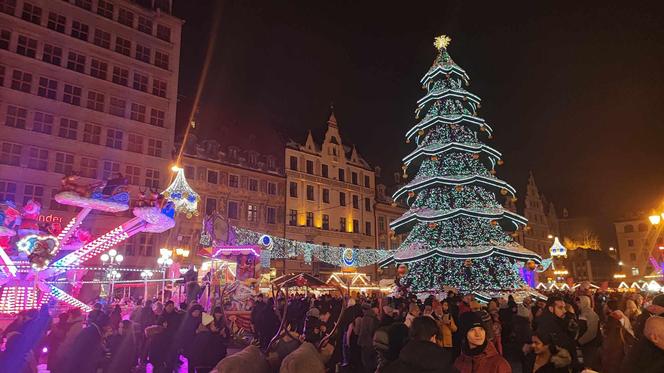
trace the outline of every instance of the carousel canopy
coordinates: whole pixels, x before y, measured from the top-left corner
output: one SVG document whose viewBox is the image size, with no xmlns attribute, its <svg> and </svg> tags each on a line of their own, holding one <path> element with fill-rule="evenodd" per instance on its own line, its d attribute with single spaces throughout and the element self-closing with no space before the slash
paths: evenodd
<svg viewBox="0 0 664 373">
<path fill-rule="evenodd" d="M 326 283 L 319 279 L 309 274 L 305 273 L 300 273 L 298 274 L 289 274 L 281 276 L 273 280 L 271 283 L 276 286 L 281 287 L 292 287 L 296 286 L 300 287 L 304 287 L 304 286 L 312 288 L 319 287 L 329 287 Z"/>
</svg>

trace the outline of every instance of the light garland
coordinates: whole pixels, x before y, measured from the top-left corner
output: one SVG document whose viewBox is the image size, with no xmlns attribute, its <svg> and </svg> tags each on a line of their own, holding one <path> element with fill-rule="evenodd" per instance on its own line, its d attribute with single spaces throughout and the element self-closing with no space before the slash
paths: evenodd
<svg viewBox="0 0 664 373">
<path fill-rule="evenodd" d="M 185 214 L 189 219 L 194 215 L 198 215 L 198 204 L 200 200 L 200 196 L 190 187 L 185 177 L 184 170 L 182 167 L 173 166 L 172 170 L 177 173 L 174 180 L 162 194 L 169 201 L 173 203 L 176 211 Z"/>
</svg>

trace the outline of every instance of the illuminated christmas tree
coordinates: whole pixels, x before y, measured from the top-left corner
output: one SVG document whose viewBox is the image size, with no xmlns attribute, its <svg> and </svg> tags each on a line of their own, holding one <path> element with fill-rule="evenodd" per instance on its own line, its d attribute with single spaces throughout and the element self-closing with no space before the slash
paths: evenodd
<svg viewBox="0 0 664 373">
<path fill-rule="evenodd" d="M 434 43 L 438 53 L 431 67 L 421 81 L 426 94 L 417 102 L 416 123 L 406 134 L 406 142 L 417 145 L 415 149 L 403 159 L 404 178 L 408 178 L 408 172 L 416 172 L 414 178 L 394 194 L 394 199 L 404 198 L 410 209 L 390 225 L 395 233 L 411 232 L 394 255 L 395 264 L 406 264 L 409 270 L 399 282 L 413 292 L 440 291 L 447 285 L 468 292 L 491 292 L 517 289 L 525 285 L 519 273 L 520 268 L 525 267 L 531 270 L 541 261 L 540 257 L 515 242 L 510 234 L 528 222 L 525 218 L 504 208 L 503 203 L 507 197 L 512 202 L 516 201 L 514 188 L 495 176 L 495 167 L 502 164 L 501 153 L 484 143 L 492 137 L 492 128 L 476 114 L 480 106 L 480 98 L 466 90 L 470 80 L 465 71 L 454 62 L 446 50 L 451 38 L 444 35 L 436 38 Z"/>
</svg>

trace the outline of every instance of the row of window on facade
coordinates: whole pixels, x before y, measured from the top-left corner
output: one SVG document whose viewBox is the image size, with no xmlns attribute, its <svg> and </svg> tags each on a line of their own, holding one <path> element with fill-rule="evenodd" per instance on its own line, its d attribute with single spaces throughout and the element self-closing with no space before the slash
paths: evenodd
<svg viewBox="0 0 664 373">
<path fill-rule="evenodd" d="M 83 124 L 76 120 L 64 117 L 57 117 L 51 114 L 39 111 L 30 112 L 25 108 L 7 104 L 5 120 L 5 126 L 50 135 L 54 135 L 64 139 L 79 141 L 95 145 L 103 145 L 110 148 L 138 153 L 161 158 L 165 154 L 163 141 L 158 139 L 150 138 L 134 133 L 129 133 L 113 128 L 105 128 L 99 125 L 88 123 Z M 31 113 L 32 120 L 28 120 Z"/>
<path fill-rule="evenodd" d="M 340 232 L 357 233 L 363 233 L 366 235 L 372 235 L 371 222 L 365 221 L 364 232 L 360 232 L 360 221 L 357 219 L 350 220 L 345 217 L 340 217 L 339 222 L 338 229 L 331 228 L 330 217 L 328 214 L 322 214 L 320 226 L 316 226 L 314 222 L 314 213 L 309 211 L 305 212 L 300 212 L 294 209 L 290 209 L 288 217 L 288 225 L 293 226 L 299 226 L 314 227 L 326 230 L 335 230 Z M 298 214 L 304 214 L 305 217 L 303 225 L 298 223 Z M 348 225 L 349 221 L 352 225 Z"/>
<path fill-rule="evenodd" d="M 204 174 L 199 175 L 199 181 L 205 174 L 205 181 L 210 184 L 217 185 L 226 185 L 232 188 L 242 188 L 252 192 L 258 192 L 265 193 L 269 195 L 278 195 L 278 183 L 234 174 L 229 174 L 215 170 L 206 169 Z M 185 169 L 185 175 L 194 175 L 194 167 L 186 166 Z"/>
<path fill-rule="evenodd" d="M 159 23 L 155 24 L 152 19 L 146 16 L 134 13 L 132 10 L 122 7 L 116 7 L 113 2 L 106 0 L 99 0 L 94 3 L 94 10 L 92 0 L 75 0 L 74 4 L 86 10 L 93 12 L 107 19 L 114 20 L 123 25 L 155 37 L 166 42 L 171 42 L 171 30 L 169 26 Z M 22 7 L 17 13 L 17 0 L 0 0 L 0 12 L 14 16 L 18 16 L 24 20 L 40 26 L 44 25 L 46 12 L 40 7 L 25 0 Z M 49 10 L 48 18 L 46 25 L 48 28 L 58 32 L 65 33 L 66 17 Z M 164 0 L 157 0 L 158 3 L 162 4 L 161 9 L 168 9 L 168 1 Z"/>
<path fill-rule="evenodd" d="M 261 212 L 264 212 L 264 221 L 268 224 L 277 224 L 278 220 L 282 220 L 278 218 L 278 207 L 270 206 L 266 206 L 262 210 L 259 205 L 254 203 L 242 203 L 238 201 L 228 200 L 226 207 L 226 217 L 229 219 L 242 220 L 241 206 L 246 205 L 244 217 L 247 222 L 256 223 L 261 223 Z M 213 197 L 206 197 L 204 210 L 207 215 L 219 211 L 221 201 Z"/>
<path fill-rule="evenodd" d="M 121 173 L 126 177 L 130 185 L 141 185 L 155 189 L 159 188 L 161 171 L 147 167 L 141 176 L 141 168 L 127 163 L 123 170 L 120 163 L 112 160 L 102 160 L 92 157 L 81 156 L 77 154 L 61 151 L 55 151 L 37 147 L 7 142 L 1 142 L 0 147 L 0 164 L 21 167 L 43 171 L 50 171 L 69 176 L 73 171 L 77 171 L 81 177 L 96 179 L 111 179 Z M 143 184 L 139 182 L 143 175 Z"/>
<path fill-rule="evenodd" d="M 290 170 L 296 171 L 303 171 L 309 174 L 314 175 L 318 174 L 315 169 L 314 161 L 310 160 L 305 160 L 305 167 L 301 170 L 298 167 L 298 158 L 294 156 L 290 156 L 289 166 Z M 326 164 L 321 164 L 320 176 L 327 178 L 329 178 L 329 166 Z M 350 183 L 355 185 L 359 185 L 359 174 L 354 171 L 350 171 L 351 178 Z M 338 168 L 338 181 L 345 182 L 346 180 L 346 170 L 342 168 Z M 364 187 L 371 188 L 370 175 L 364 175 Z"/>
<path fill-rule="evenodd" d="M 635 229 L 634 225 L 630 224 L 626 224 L 623 229 L 624 233 L 631 233 L 635 231 Z M 644 232 L 648 231 L 648 227 L 647 224 L 643 223 L 639 223 L 637 226 L 639 232 Z"/>
<path fill-rule="evenodd" d="M 316 195 L 314 185 L 306 185 L 306 199 L 309 201 L 316 201 Z M 289 182 L 289 197 L 298 198 L 298 182 Z M 330 203 L 330 189 L 326 188 L 322 188 L 321 197 L 322 202 L 328 204 Z M 360 209 L 360 197 L 357 195 L 351 195 L 352 205 L 353 209 Z M 347 204 L 346 198 L 347 192 L 339 192 L 339 197 L 338 202 L 339 206 L 346 206 Z M 365 211 L 371 211 L 371 204 L 372 206 L 371 198 L 364 198 L 364 207 Z"/>
<path fill-rule="evenodd" d="M 12 70 L 11 79 L 7 79 L 7 69 L 4 65 L 0 65 L 0 87 L 5 85 L 5 80 L 8 80 L 8 87 L 17 91 L 37 95 L 48 99 L 61 101 L 76 106 L 82 106 L 100 112 L 106 112 L 115 116 L 125 118 L 159 127 L 164 127 L 165 121 L 165 111 L 153 107 L 150 111 L 150 116 L 148 122 L 146 105 L 134 102 L 129 102 L 125 99 L 108 95 L 104 93 L 90 89 L 86 90 L 86 95 L 84 96 L 82 87 L 74 84 L 65 83 L 43 76 L 36 79 L 33 74 L 16 68 Z M 135 73 L 134 78 L 139 80 L 141 86 L 147 91 L 148 77 Z M 165 82 L 154 79 L 153 93 L 157 94 L 160 89 L 162 82 L 164 88 L 163 92 L 165 96 Z"/>
</svg>

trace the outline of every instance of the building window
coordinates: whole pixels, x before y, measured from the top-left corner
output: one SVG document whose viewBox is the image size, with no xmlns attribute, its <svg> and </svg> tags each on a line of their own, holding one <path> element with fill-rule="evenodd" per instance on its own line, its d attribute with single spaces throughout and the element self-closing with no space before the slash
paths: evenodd
<svg viewBox="0 0 664 373">
<path fill-rule="evenodd" d="M 130 185 L 140 185 L 140 168 L 135 166 L 129 165 L 128 164 L 125 168 L 125 175 Z"/>
<path fill-rule="evenodd" d="M 120 85 L 127 86 L 128 82 L 128 77 L 129 73 L 128 69 L 124 69 L 120 67 L 114 66 L 113 71 L 112 82 Z"/>
<path fill-rule="evenodd" d="M 352 198 L 352 205 L 354 209 L 359 209 L 359 197 L 357 195 L 353 195 Z"/>
<path fill-rule="evenodd" d="M 27 57 L 36 58 L 37 40 L 28 37 L 24 35 L 19 35 L 16 49 L 16 53 Z"/>
<path fill-rule="evenodd" d="M 108 63 L 92 58 L 91 63 L 90 75 L 97 78 L 104 80 L 106 80 L 107 76 L 108 68 Z"/>
<path fill-rule="evenodd" d="M 248 182 L 248 188 L 250 191 L 257 192 L 258 190 L 258 180 L 256 179 L 250 178 Z"/>
<path fill-rule="evenodd" d="M 126 101 L 115 97 L 111 97 L 110 100 L 110 104 L 109 113 L 120 117 L 124 117 L 125 115 Z"/>
<path fill-rule="evenodd" d="M 63 138 L 75 140 L 77 139 L 78 122 L 74 120 L 65 118 L 61 118 L 58 132 L 58 136 Z"/>
<path fill-rule="evenodd" d="M 329 173 L 329 170 L 328 165 L 324 164 L 322 164 L 321 167 L 321 172 L 322 176 L 327 178 Z"/>
<path fill-rule="evenodd" d="M 23 192 L 24 192 L 23 205 L 27 204 L 31 200 L 38 202 L 42 204 L 43 199 L 44 195 L 44 187 L 39 185 L 25 184 Z"/>
<path fill-rule="evenodd" d="M 110 161 L 107 160 L 103 162 L 102 175 L 102 179 L 105 180 L 109 180 L 117 176 L 120 172 L 120 165 L 118 162 Z"/>
<path fill-rule="evenodd" d="M 385 217 L 383 216 L 379 216 L 378 219 L 378 226 L 379 234 L 383 234 L 386 232 Z"/>
<path fill-rule="evenodd" d="M 98 14 L 109 19 L 113 19 L 113 8 L 114 8 L 113 4 L 108 1 L 104 0 L 99 0 L 97 6 L 97 14 Z"/>
<path fill-rule="evenodd" d="M 147 92 L 148 84 L 148 76 L 137 72 L 134 72 L 133 87 L 134 89 L 139 90 L 145 92 Z"/>
<path fill-rule="evenodd" d="M 229 174 L 229 187 L 238 188 L 239 186 L 239 177 L 240 176 L 231 174 L 230 176 Z"/>
<path fill-rule="evenodd" d="M 11 37 L 11 32 L 8 30 L 3 29 L 1 30 L 0 31 L 0 49 L 10 50 L 9 49 L 9 48 Z"/>
<path fill-rule="evenodd" d="M 314 174 L 314 162 L 311 160 L 307 160 L 306 163 L 306 172 L 309 174 Z"/>
<path fill-rule="evenodd" d="M 309 227 L 313 227 L 313 221 L 314 219 L 313 212 L 306 212 L 306 226 Z"/>
<path fill-rule="evenodd" d="M 122 24 L 133 28 L 134 18 L 134 13 L 126 9 L 120 7 L 118 17 L 118 22 Z"/>
<path fill-rule="evenodd" d="M 352 224 L 353 224 L 352 228 L 352 232 L 355 233 L 360 233 L 359 228 L 359 220 L 355 219 L 353 219 Z"/>
<path fill-rule="evenodd" d="M 169 27 L 159 24 L 157 26 L 157 30 L 156 34 L 157 38 L 158 38 L 165 41 L 170 42 L 171 34 L 171 30 Z"/>
<path fill-rule="evenodd" d="M 54 119 L 53 115 L 41 112 L 35 112 L 34 117 L 32 129 L 33 131 L 42 133 L 50 135 L 52 134 Z"/>
<path fill-rule="evenodd" d="M 106 49 L 110 49 L 110 45 L 111 39 L 110 33 L 104 31 L 100 29 L 95 29 L 95 31 L 93 41 L 94 44 L 101 47 Z"/>
<path fill-rule="evenodd" d="M 68 53 L 68 57 L 67 68 L 69 69 L 80 73 L 84 73 L 85 71 L 85 61 L 86 59 L 84 55 L 69 51 L 71 52 Z"/>
<path fill-rule="evenodd" d="M 624 226 L 624 233 L 630 233 L 634 232 L 634 226 L 630 224 Z"/>
<path fill-rule="evenodd" d="M 86 123 L 84 127 L 83 140 L 84 142 L 99 145 L 100 143 L 101 131 L 101 127 L 97 125 Z"/>
<path fill-rule="evenodd" d="M 26 129 L 27 115 L 27 110 L 24 108 L 11 105 L 8 105 L 7 108 L 5 124 L 7 126 L 20 129 Z"/>
<path fill-rule="evenodd" d="M 39 81 L 38 92 L 37 92 L 39 96 L 55 100 L 57 97 L 57 90 L 58 82 L 55 80 L 49 79 L 45 77 L 40 77 Z"/>
<path fill-rule="evenodd" d="M 156 190 L 159 188 L 160 178 L 160 171 L 153 169 L 147 168 L 145 174 L 145 186 L 148 187 L 152 188 Z"/>
<path fill-rule="evenodd" d="M 267 162 L 267 168 L 270 170 L 274 170 L 275 168 L 275 158 L 272 156 L 267 156 L 266 160 Z"/>
<path fill-rule="evenodd" d="M 216 198 L 206 197 L 205 204 L 205 215 L 209 215 L 217 211 L 217 200 Z"/>
<path fill-rule="evenodd" d="M 68 84 L 64 84 L 64 90 L 63 101 L 73 105 L 80 106 L 81 102 L 82 88 Z"/>
<path fill-rule="evenodd" d="M 165 112 L 160 110 L 154 109 L 154 107 L 151 111 L 150 124 L 154 126 L 160 127 L 164 127 L 165 117 Z"/>
<path fill-rule="evenodd" d="M 45 44 L 44 46 L 42 58 L 43 61 L 54 65 L 60 66 L 62 62 L 62 48 L 48 44 Z"/>
<path fill-rule="evenodd" d="M 82 157 L 80 167 L 80 176 L 89 178 L 96 179 L 98 175 L 98 160 L 92 158 Z"/>
<path fill-rule="evenodd" d="M 15 166 L 19 166 L 21 157 L 22 150 L 22 146 L 18 144 L 3 142 L 2 145 L 0 155 L 0 164 Z"/>
<path fill-rule="evenodd" d="M 48 150 L 40 148 L 34 147 L 30 147 L 28 154 L 28 162 L 27 167 L 33 169 L 46 171 L 48 164 Z"/>
<path fill-rule="evenodd" d="M 370 188 L 370 177 L 367 175 L 365 175 L 364 178 L 364 186 L 368 188 Z"/>
<path fill-rule="evenodd" d="M 164 81 L 157 79 L 153 79 L 153 83 L 152 94 L 161 97 L 166 97 L 167 85 L 166 81 Z"/>
<path fill-rule="evenodd" d="M 7 181 L 0 181 L 0 200 L 5 201 L 16 201 L 16 195 L 17 187 L 16 183 L 11 182 Z"/>
<path fill-rule="evenodd" d="M 297 224 L 297 210 L 295 210 L 291 209 L 289 212 L 289 225 L 292 226 L 296 226 Z"/>
<path fill-rule="evenodd" d="M 147 62 L 145 63 L 150 63 L 151 50 L 149 47 L 138 44 L 136 46 L 136 51 L 135 58 L 140 61 Z"/>
<path fill-rule="evenodd" d="M 35 24 L 40 25 L 41 19 L 42 9 L 39 7 L 27 2 L 25 2 L 23 6 L 22 19 Z"/>
<path fill-rule="evenodd" d="M 65 33 L 66 19 L 66 17 L 53 12 L 49 12 L 49 15 L 47 24 L 47 28 L 48 28 L 57 32 L 64 33 Z"/>
<path fill-rule="evenodd" d="M 128 133 L 128 145 L 127 150 L 132 152 L 139 153 L 143 153 L 143 136 L 142 136 L 135 134 L 130 133 L 129 135 Z"/>
<path fill-rule="evenodd" d="M 371 223 L 369 222 L 365 222 L 365 234 L 370 236 L 372 234 L 371 231 Z"/>
<path fill-rule="evenodd" d="M 231 219 L 238 219 L 239 217 L 239 207 L 237 202 L 233 201 L 229 201 L 228 204 L 228 218 Z"/>
<path fill-rule="evenodd" d="M 351 180 L 352 184 L 357 185 L 358 185 L 358 174 L 356 172 L 352 172 L 351 175 Z"/>
<path fill-rule="evenodd" d="M 0 12 L 8 14 L 14 16 L 15 14 L 16 4 L 16 0 L 0 0 Z"/>
<path fill-rule="evenodd" d="M 635 267 L 633 267 L 632 266 L 631 271 L 632 276 L 638 276 L 639 274 L 639 268 Z"/>
<path fill-rule="evenodd" d="M 315 200 L 314 195 L 314 188 L 312 185 L 308 185 L 307 184 L 306 189 L 307 200 L 312 201 L 314 201 Z"/>
<path fill-rule="evenodd" d="M 139 15 L 138 20 L 138 30 L 147 34 L 151 35 L 152 33 L 153 24 L 151 20 L 145 17 Z"/>
<path fill-rule="evenodd" d="M 322 229 L 327 230 L 329 230 L 329 215 L 325 214 L 323 214 L 322 217 Z"/>
<path fill-rule="evenodd" d="M 298 170 L 298 162 L 297 157 L 293 156 L 291 156 L 290 159 L 290 169 L 296 171 Z"/>
<path fill-rule="evenodd" d="M 102 112 L 104 111 L 104 103 L 105 99 L 104 94 L 97 92 L 93 91 L 89 91 L 88 93 L 87 108 L 90 109 Z"/>
<path fill-rule="evenodd" d="M 162 151 L 163 143 L 161 140 L 153 139 L 148 139 L 148 145 L 147 154 L 151 156 L 157 157 L 161 157 L 162 155 Z"/>
<path fill-rule="evenodd" d="M 346 206 L 346 196 L 344 192 L 340 192 L 339 195 L 339 200 L 340 206 Z"/>
<path fill-rule="evenodd" d="M 71 36 L 87 42 L 88 41 L 89 31 L 89 26 L 78 21 L 73 21 L 72 24 Z"/>
<path fill-rule="evenodd" d="M 211 170 L 207 170 L 207 182 L 213 184 L 218 184 L 219 180 L 219 175 L 218 171 Z"/>
<path fill-rule="evenodd" d="M 347 221 L 345 217 L 340 217 L 340 224 L 339 231 L 342 232 L 346 232 L 347 230 Z"/>
<path fill-rule="evenodd" d="M 247 221 L 252 222 L 257 222 L 258 214 L 258 210 L 257 205 L 253 204 L 247 204 Z"/>
<path fill-rule="evenodd" d="M 154 252 L 155 240 L 153 235 L 143 234 L 139 236 L 139 248 L 138 252 L 139 256 L 143 256 L 150 257 L 154 256 Z"/>
<path fill-rule="evenodd" d="M 12 77 L 11 87 L 12 89 L 28 93 L 31 93 L 32 74 L 24 72 L 20 70 L 13 70 Z"/>
<path fill-rule="evenodd" d="M 330 203 L 330 190 L 325 188 L 323 188 L 322 193 L 322 201 L 325 203 Z"/>
<path fill-rule="evenodd" d="M 276 208 L 272 207 L 267 207 L 266 212 L 266 222 L 269 224 L 276 224 Z"/>
<path fill-rule="evenodd" d="M 116 36 L 115 52 L 128 56 L 130 56 L 131 52 L 131 41 L 120 37 Z"/>
<path fill-rule="evenodd" d="M 146 106 L 135 103 L 131 103 L 131 109 L 130 118 L 133 120 L 141 122 L 145 122 L 145 118 Z"/>
<path fill-rule="evenodd" d="M 276 195 L 277 193 L 277 184 L 272 182 L 268 182 L 267 185 L 267 193 L 270 195 Z"/>
<path fill-rule="evenodd" d="M 345 170 L 343 169 L 339 169 L 338 172 L 339 181 L 345 181 Z"/>
<path fill-rule="evenodd" d="M 55 165 L 54 172 L 66 175 L 71 175 L 73 170 L 74 162 L 74 155 L 70 153 L 60 152 L 56 152 L 55 157 Z"/>
<path fill-rule="evenodd" d="M 634 240 L 630 240 L 632 239 L 628 240 L 627 241 L 627 246 L 630 247 L 634 247 Z"/>
<path fill-rule="evenodd" d="M 123 132 L 119 130 L 109 128 L 108 130 L 107 128 L 106 145 L 108 147 L 118 149 L 122 149 L 123 136 Z"/>
<path fill-rule="evenodd" d="M 158 51 L 156 51 L 155 54 L 155 66 L 168 70 L 169 68 L 169 55 L 166 53 Z"/>
<path fill-rule="evenodd" d="M 371 202 L 370 198 L 366 198 L 364 199 L 365 205 L 365 211 L 371 211 Z"/>
<path fill-rule="evenodd" d="M 295 182 L 290 182 L 289 187 L 289 193 L 290 197 L 292 197 L 296 198 L 297 196 L 297 183 Z"/>
<path fill-rule="evenodd" d="M 90 11 L 92 10 L 92 3 L 91 5 L 92 0 L 75 0 L 75 5 L 83 9 Z"/>
</svg>

